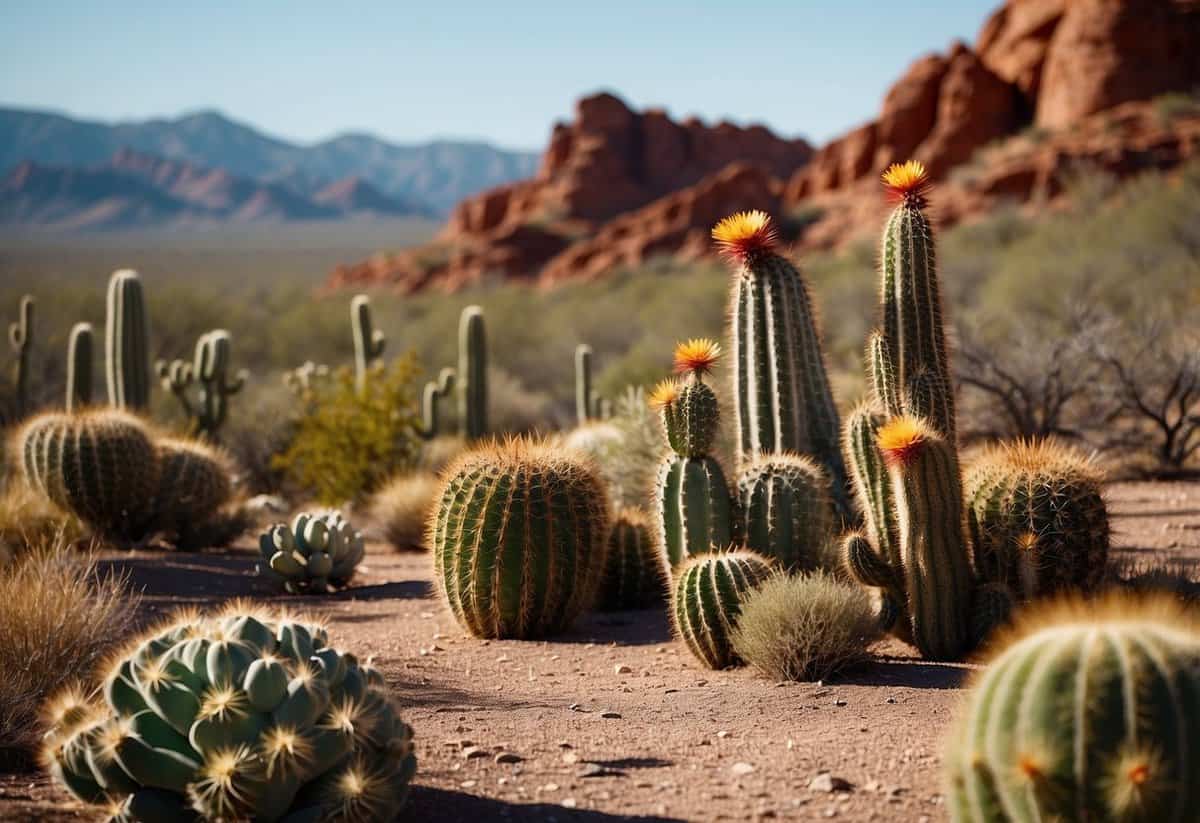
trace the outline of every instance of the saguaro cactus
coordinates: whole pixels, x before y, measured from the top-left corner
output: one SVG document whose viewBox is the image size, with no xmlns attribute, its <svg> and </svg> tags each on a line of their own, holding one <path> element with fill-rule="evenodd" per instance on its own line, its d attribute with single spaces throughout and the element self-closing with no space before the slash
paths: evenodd
<svg viewBox="0 0 1200 823">
<path fill-rule="evenodd" d="M 229 397 L 241 391 L 249 374 L 242 369 L 231 381 L 228 376 L 231 357 L 232 337 L 226 330 L 218 329 L 204 334 L 197 340 L 193 362 L 189 364 L 178 359 L 169 364 L 159 360 L 157 368 L 163 387 L 174 394 L 190 419 L 193 430 L 208 437 L 214 437 L 227 416 Z M 195 381 L 199 383 L 198 397 L 194 402 L 187 391 Z"/>
<path fill-rule="evenodd" d="M 1171 600 L 1145 602 L 1110 599 L 1099 604 L 1067 601 L 1024 621 L 1026 625 L 988 667 L 977 672 L 966 708 L 946 750 L 947 804 L 955 823 L 1002 823 L 1019 820 L 1194 822 L 1200 803 L 1200 749 L 1200 625 Z"/>
<path fill-rule="evenodd" d="M 147 320 L 142 283 L 136 271 L 126 269 L 117 271 L 110 278 L 107 295 L 105 341 L 107 390 L 110 404 L 118 408 L 138 411 L 149 407 L 150 367 Z"/>
<path fill-rule="evenodd" d="M 360 395 L 364 393 L 371 361 L 378 359 L 384 351 L 386 339 L 382 331 L 373 328 L 369 296 L 360 293 L 351 300 L 351 315 L 355 356 L 357 390 Z"/>
<path fill-rule="evenodd" d="M 667 439 L 672 449 L 663 459 L 659 469 L 656 490 L 660 541 L 672 568 L 689 556 L 726 547 L 732 538 L 732 503 L 727 481 L 719 462 L 707 453 L 715 440 L 719 420 L 718 405 L 712 389 L 702 379 L 712 368 L 720 354 L 720 345 L 708 340 L 693 340 L 679 345 L 675 351 L 676 371 L 687 375 L 683 382 L 673 380 L 661 382 L 650 398 L 650 403 L 660 409 Z"/>
<path fill-rule="evenodd" d="M 734 393 L 737 399 L 736 422 L 741 464 L 763 453 L 795 452 L 813 455 L 830 477 L 834 496 L 842 510 L 847 510 L 846 474 L 840 448 L 839 421 L 828 378 L 811 299 L 801 273 L 776 250 L 776 234 L 769 217 L 762 211 L 736 214 L 718 223 L 712 234 L 724 253 L 737 267 L 731 294 L 731 327 Z"/>
<path fill-rule="evenodd" d="M 77 411 L 91 404 L 93 393 L 93 330 L 91 324 L 83 322 L 74 325 L 70 333 L 68 346 L 65 408 L 68 412 Z"/>
<path fill-rule="evenodd" d="M 762 455 L 751 462 L 740 472 L 736 485 L 740 502 L 738 514 L 740 528 L 736 530 L 746 547 L 774 560 L 785 570 L 796 571 L 810 570 L 818 566 L 833 535 L 834 519 L 828 479 L 817 464 L 807 457 L 793 454 Z"/>
<path fill-rule="evenodd" d="M 769 577 L 770 567 L 765 559 L 750 551 L 722 551 L 694 556 L 676 571 L 671 604 L 672 617 L 676 632 L 685 642 L 692 653 L 709 668 L 718 670 L 740 662 L 732 648 L 730 637 L 745 597 Z"/>
<path fill-rule="evenodd" d="M 434 555 L 435 574 L 443 595 L 460 624 L 474 635 L 486 638 L 530 638 L 551 635 L 566 628 L 593 600 L 604 571 L 609 525 L 609 504 L 602 484 L 591 467 L 545 445 L 517 439 L 462 454 L 445 472 L 446 479 L 431 526 L 428 541 Z"/>
<path fill-rule="evenodd" d="M 420 434 L 425 439 L 433 439 L 441 434 L 441 423 L 440 408 L 441 402 L 447 398 L 454 387 L 456 376 L 453 368 L 445 368 L 440 372 L 438 380 L 427 382 L 424 388 L 423 397 L 423 426 Z"/>
<path fill-rule="evenodd" d="M 16 356 L 15 379 L 18 412 L 23 415 L 30 410 L 29 383 L 32 371 L 30 361 L 34 329 L 34 316 L 36 301 L 34 297 L 27 294 L 22 297 L 19 306 L 18 320 L 9 325 L 9 342 Z"/>
<path fill-rule="evenodd" d="M 478 439 L 488 432 L 487 352 L 483 311 L 481 307 L 473 305 L 464 309 L 460 317 L 459 336 L 459 360 L 457 373 L 458 407 L 459 426 L 467 439 Z"/>
</svg>

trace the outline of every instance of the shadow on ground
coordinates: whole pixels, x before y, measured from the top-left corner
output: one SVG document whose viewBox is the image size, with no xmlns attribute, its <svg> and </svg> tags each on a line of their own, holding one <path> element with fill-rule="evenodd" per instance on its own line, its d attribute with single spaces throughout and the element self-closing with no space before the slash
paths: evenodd
<svg viewBox="0 0 1200 823">
<path fill-rule="evenodd" d="M 429 787 L 415 786 L 402 819 L 437 821 L 441 823 L 481 823 L 485 821 L 538 821 L 564 823 L 615 823 L 622 820 L 631 823 L 683 823 L 681 818 L 652 816 L 631 816 L 568 808 L 561 805 L 540 803 L 520 804 Z"/>
<path fill-rule="evenodd" d="M 971 672 L 971 668 L 962 664 L 949 664 L 930 662 L 912 658 L 883 658 L 838 678 L 837 682 L 851 685 L 904 687 L 930 689 L 960 689 Z"/>
</svg>

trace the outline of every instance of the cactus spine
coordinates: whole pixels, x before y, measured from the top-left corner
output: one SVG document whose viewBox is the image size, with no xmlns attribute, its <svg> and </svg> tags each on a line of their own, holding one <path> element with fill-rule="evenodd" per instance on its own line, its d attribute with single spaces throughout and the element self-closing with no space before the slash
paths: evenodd
<svg viewBox="0 0 1200 823">
<path fill-rule="evenodd" d="M 1091 591 L 1099 584 L 1107 566 L 1109 531 L 1107 512 L 1101 492 L 1102 474 L 1088 459 L 1050 439 L 995 446 L 982 453 L 967 471 L 964 486 L 976 568 L 982 578 L 1008 585 L 1022 602 L 1063 590 Z"/>
<path fill-rule="evenodd" d="M 372 361 L 381 357 L 385 347 L 386 339 L 382 331 L 373 328 L 369 296 L 360 293 L 351 300 L 351 314 L 356 372 L 356 387 L 360 395 L 365 394 L 369 368 Z"/>
<path fill-rule="evenodd" d="M 602 483 L 590 467 L 548 446 L 518 439 L 464 453 L 447 469 L 440 500 L 430 524 L 429 544 L 433 550 L 435 573 L 443 595 L 460 624 L 477 637 L 522 639 L 548 636 L 564 629 L 592 602 L 605 567 L 609 522 L 609 505 Z"/>
<path fill-rule="evenodd" d="M 740 662 L 732 647 L 730 637 L 746 596 L 764 582 L 770 573 L 770 566 L 766 560 L 751 551 L 724 551 L 698 555 L 691 558 L 676 571 L 671 604 L 672 619 L 677 635 L 683 639 L 692 653 L 709 668 L 718 670 Z"/>
<path fill-rule="evenodd" d="M 472 440 L 482 437 L 488 430 L 487 410 L 488 402 L 487 379 L 487 354 L 485 328 L 482 307 L 472 305 L 464 309 L 460 317 L 459 336 L 459 360 L 457 372 L 458 390 L 458 412 L 459 424 L 465 437 Z"/>
<path fill-rule="evenodd" d="M 1148 602 L 1111 599 L 1096 606 L 1068 602 L 1026 621 L 1029 627 L 976 676 L 967 706 L 946 748 L 947 804 L 956 823 L 999 823 L 1018 820 L 1143 821 L 1178 823 L 1195 820 L 1200 801 L 1200 750 L 1200 627 L 1173 602 L 1166 599 Z"/>
<path fill-rule="evenodd" d="M 731 330 L 739 464 L 748 462 L 759 455 L 789 451 L 811 455 L 821 464 L 831 480 L 834 497 L 841 511 L 847 511 L 846 474 L 840 447 L 838 414 L 832 396 L 811 299 L 801 273 L 775 250 L 776 234 L 768 216 L 761 211 L 735 215 L 719 223 L 712 234 L 728 258 L 738 266 L 731 290 Z"/>
<path fill-rule="evenodd" d="M 832 536 L 834 526 L 833 507 L 825 474 L 811 459 L 799 454 L 763 455 L 750 462 L 740 474 L 737 481 L 740 527 L 737 531 L 746 547 L 776 561 L 780 568 L 790 571 L 805 571 L 818 567 Z"/>
<path fill-rule="evenodd" d="M 74 325 L 70 333 L 68 347 L 65 407 L 68 413 L 82 409 L 91 404 L 93 393 L 93 330 L 91 324 L 82 322 Z"/>
<path fill-rule="evenodd" d="M 442 368 L 437 381 L 428 381 L 424 387 L 422 408 L 423 412 L 423 425 L 420 434 L 424 439 L 431 440 L 441 434 L 441 418 L 440 411 L 441 401 L 447 398 L 454 387 L 455 381 L 455 371 L 451 368 Z"/>
<path fill-rule="evenodd" d="M 142 282 L 136 271 L 126 269 L 117 271 L 110 278 L 107 295 L 105 341 L 107 390 L 110 404 L 118 408 L 138 411 L 149 407 L 150 367 L 147 323 Z"/>
<path fill-rule="evenodd" d="M 609 538 L 606 568 L 597 599 L 597 608 L 608 611 L 647 608 L 663 601 L 668 573 L 662 563 L 662 557 L 652 536 L 648 515 L 640 509 L 622 508 L 615 516 Z"/>
<path fill-rule="evenodd" d="M 30 409 L 29 384 L 32 368 L 30 363 L 34 330 L 34 316 L 36 301 L 34 297 L 27 294 L 20 299 L 18 320 L 9 325 L 9 342 L 16 356 L 15 375 L 15 383 L 18 413 L 24 416 Z"/>
<path fill-rule="evenodd" d="M 102 697 L 87 700 L 71 690 L 54 700 L 42 758 L 55 778 L 82 802 L 108 807 L 115 821 L 318 820 L 378 821 L 394 819 L 404 805 L 416 767 L 412 730 L 400 717 L 381 673 L 349 653 L 332 648 L 324 628 L 263 612 L 248 612 L 235 607 L 209 618 L 188 614 L 148 634 L 126 655 L 116 659 L 103 679 Z"/>
<path fill-rule="evenodd" d="M 241 391 L 248 376 L 245 370 L 240 370 L 232 381 L 228 376 L 232 343 L 231 335 L 226 330 L 218 329 L 202 335 L 197 341 L 192 365 L 178 359 L 169 364 L 159 360 L 157 368 L 163 387 L 175 395 L 189 418 L 192 430 L 213 439 L 227 416 L 229 397 Z M 188 396 L 188 389 L 196 381 L 200 386 L 196 402 Z"/>
<path fill-rule="evenodd" d="M 353 528 L 338 510 L 299 513 L 290 525 L 282 523 L 273 526 L 260 536 L 260 550 L 264 564 L 259 564 L 259 572 L 277 578 L 289 593 L 323 593 L 346 587 L 364 555 L 365 543 L 362 534 Z"/>
</svg>

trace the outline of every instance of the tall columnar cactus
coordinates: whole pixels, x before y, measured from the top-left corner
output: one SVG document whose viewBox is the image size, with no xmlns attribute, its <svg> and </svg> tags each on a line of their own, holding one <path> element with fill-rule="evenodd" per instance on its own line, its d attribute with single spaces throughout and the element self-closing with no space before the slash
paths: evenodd
<svg viewBox="0 0 1200 823">
<path fill-rule="evenodd" d="M 1027 627 L 977 675 L 967 704 L 946 749 L 947 805 L 955 823 L 1004 823 L 1021 820 L 1186 822 L 1197 820 L 1200 795 L 1200 625 L 1170 600 L 1144 602 L 1111 599 L 1085 605 L 1068 601 L 1025 621 Z"/>
<path fill-rule="evenodd" d="M 213 438 L 226 419 L 228 410 L 228 398 L 241 391 L 249 374 L 243 369 L 231 380 L 229 375 L 232 341 L 231 335 L 226 330 L 218 329 L 204 334 L 197 340 L 193 363 L 177 360 L 168 364 L 163 361 L 158 362 L 157 369 L 163 388 L 171 392 L 179 401 L 190 421 L 191 427 L 196 433 Z M 198 397 L 194 400 L 188 395 L 189 388 L 198 381 L 199 387 Z"/>
<path fill-rule="evenodd" d="M 423 398 L 423 424 L 420 434 L 424 439 L 431 440 L 442 434 L 441 416 L 440 412 L 441 404 L 449 395 L 454 387 L 456 376 L 454 369 L 450 368 L 442 368 L 437 381 L 428 381 L 424 387 Z"/>
<path fill-rule="evenodd" d="M 116 410 L 96 410 L 79 414 L 45 413 L 32 418 L 19 430 L 16 441 L 22 457 L 23 472 L 30 485 L 103 535 L 120 539 L 139 539 L 154 523 L 153 500 L 160 478 L 160 466 L 155 446 L 142 423 L 135 416 Z"/>
<path fill-rule="evenodd" d="M 365 393 L 370 363 L 382 356 L 386 343 L 386 339 L 382 331 L 373 328 L 369 296 L 360 293 L 351 300 L 351 314 L 356 372 L 356 384 L 359 394 Z"/>
<path fill-rule="evenodd" d="M 747 595 L 766 580 L 771 571 L 768 561 L 753 552 L 740 550 L 709 553 L 692 557 L 676 571 L 672 595 L 671 610 L 675 631 L 685 642 L 692 653 L 709 668 L 719 670 L 740 662 L 731 645 L 730 636 Z"/>
<path fill-rule="evenodd" d="M 731 333 L 733 353 L 733 377 L 740 464 L 766 453 L 795 452 L 812 455 L 829 475 L 835 499 L 843 512 L 847 512 L 846 474 L 840 447 L 838 414 L 830 387 L 812 302 L 800 272 L 776 250 L 776 232 L 765 212 L 756 211 L 727 217 L 714 228 L 713 237 L 737 268 L 731 295 Z"/>
<path fill-rule="evenodd" d="M 735 530 L 746 547 L 776 561 L 780 568 L 791 571 L 811 570 L 821 563 L 834 531 L 834 512 L 827 478 L 819 466 L 807 457 L 793 454 L 762 455 L 749 463 L 740 473 L 736 485 L 740 504 L 738 508 L 739 528 Z"/>
<path fill-rule="evenodd" d="M 259 572 L 277 579 L 291 593 L 322 593 L 346 587 L 365 553 L 364 537 L 336 510 L 298 513 L 291 524 L 277 523 L 260 536 L 260 547 L 263 563 L 259 565 Z"/>
<path fill-rule="evenodd" d="M 105 343 L 107 390 L 110 404 L 118 408 L 138 411 L 148 408 L 151 379 L 147 320 L 142 283 L 136 271 L 126 269 L 117 271 L 111 277 L 107 293 Z"/>
<path fill-rule="evenodd" d="M 665 433 L 671 449 L 660 465 L 656 485 L 659 537 L 670 566 L 675 567 L 688 556 L 726 547 L 732 540 L 733 506 L 727 481 L 719 462 L 708 453 L 715 440 L 719 421 L 719 410 L 715 394 L 703 380 L 720 355 L 720 346 L 713 341 L 695 340 L 678 345 L 675 355 L 677 371 L 688 376 L 681 382 L 673 380 L 661 382 L 650 398 L 650 403 L 660 409 Z"/>
<path fill-rule="evenodd" d="M 967 470 L 964 485 L 976 568 L 982 578 L 1007 585 L 1021 601 L 1065 590 L 1092 591 L 1100 582 L 1106 570 L 1109 545 L 1109 522 L 1101 490 L 1103 479 L 1100 470 L 1084 456 L 1050 439 L 993 446 L 981 454 Z"/>
<path fill-rule="evenodd" d="M 668 577 L 668 570 L 664 568 L 661 554 L 651 532 L 649 517 L 641 509 L 623 508 L 615 516 L 608 543 L 607 563 L 596 604 L 600 610 L 622 610 L 646 608 L 662 602 L 666 591 L 665 582 Z"/>
<path fill-rule="evenodd" d="M 483 311 L 481 307 L 472 305 L 464 309 L 460 317 L 459 336 L 459 360 L 457 372 L 458 406 L 459 425 L 465 437 L 473 440 L 484 436 L 488 430 L 487 350 Z"/>
<path fill-rule="evenodd" d="M 255 820 L 343 820 L 364 823 L 394 819 L 405 803 L 416 768 L 412 729 L 401 719 L 381 673 L 352 654 L 331 647 L 324 627 L 260 611 L 249 612 L 238 604 L 210 618 L 188 614 L 147 634 L 126 656 L 115 659 L 103 680 L 102 696 L 88 699 L 71 690 L 53 700 L 42 758 L 52 775 L 82 802 L 107 807 L 117 821 Z"/>
<path fill-rule="evenodd" d="M 199 527 L 208 523 L 222 506 L 231 499 L 233 491 L 233 468 L 230 460 L 221 452 L 200 441 L 165 436 L 155 443 L 161 475 L 151 505 L 156 527 L 170 534 L 179 536 L 182 543 Z"/>
<path fill-rule="evenodd" d="M 34 330 L 35 298 L 27 294 L 22 297 L 19 306 L 18 320 L 9 325 L 9 342 L 16 356 L 15 375 L 15 382 L 18 411 L 24 416 L 30 409 L 29 385 L 32 369 L 30 362 Z"/>
<path fill-rule="evenodd" d="M 71 330 L 68 345 L 66 389 L 65 407 L 67 412 L 79 411 L 92 403 L 93 390 L 93 330 L 91 324 L 84 322 L 74 324 Z"/>
<path fill-rule="evenodd" d="M 612 416 L 607 400 L 596 395 L 593 389 L 592 378 L 592 368 L 593 352 L 590 346 L 580 343 L 575 350 L 576 410 L 578 424 L 582 426 L 591 420 L 602 419 Z"/>
<path fill-rule="evenodd" d="M 433 551 L 435 574 L 443 595 L 460 624 L 477 637 L 522 639 L 547 636 L 565 629 L 593 600 L 605 568 L 609 521 L 609 505 L 603 485 L 591 467 L 550 446 L 521 438 L 463 453 L 447 470 L 439 502 L 430 524 L 429 543 Z"/>
</svg>

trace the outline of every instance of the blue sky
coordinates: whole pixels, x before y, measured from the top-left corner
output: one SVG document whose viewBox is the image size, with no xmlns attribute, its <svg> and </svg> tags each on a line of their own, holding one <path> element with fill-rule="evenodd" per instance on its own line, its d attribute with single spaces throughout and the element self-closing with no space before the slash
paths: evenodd
<svg viewBox="0 0 1200 823">
<path fill-rule="evenodd" d="M 150 117 L 214 108 L 279 136 L 308 142 L 346 131 L 365 131 L 403 143 L 438 137 L 480 137 L 511 148 L 541 149 L 554 119 L 566 119 L 577 96 L 600 89 L 615 91 L 635 106 L 665 106 L 673 115 L 765 123 L 779 133 L 822 141 L 874 115 L 886 88 L 919 53 L 945 49 L 956 36 L 971 43 L 996 0 L 943 0 L 899 6 L 864 0 L 829 2 L 656 2 L 652 0 L 464 2 L 249 0 L 243 2 L 167 0 L 16 0 L 0 10 L 0 105 L 46 108 L 103 120 Z"/>
</svg>

